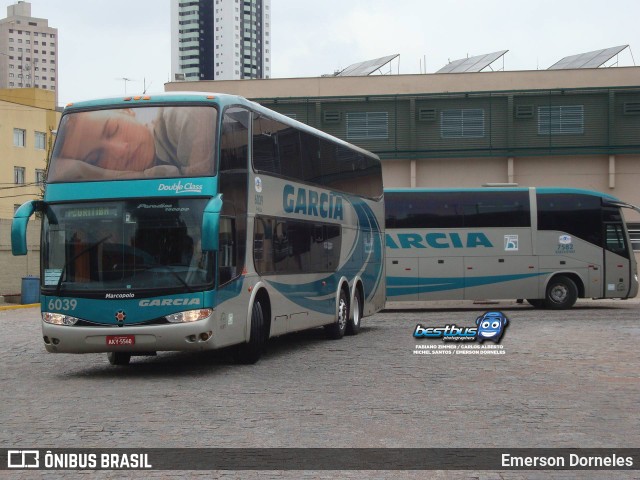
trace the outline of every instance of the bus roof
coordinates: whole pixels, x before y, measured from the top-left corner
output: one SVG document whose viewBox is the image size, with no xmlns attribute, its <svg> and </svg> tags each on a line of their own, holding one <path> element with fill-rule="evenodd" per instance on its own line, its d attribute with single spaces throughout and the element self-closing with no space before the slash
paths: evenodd
<svg viewBox="0 0 640 480">
<path fill-rule="evenodd" d="M 596 196 L 610 200 L 619 201 L 619 199 L 609 194 L 592 190 L 560 187 L 482 187 L 478 188 L 436 188 L 432 189 L 426 188 L 385 188 L 383 193 L 431 193 L 454 192 L 486 192 L 509 191 L 513 192 L 520 191 L 527 191 L 533 188 L 537 193 L 544 194 L 578 194 Z"/>
<path fill-rule="evenodd" d="M 70 113 L 77 110 L 138 107 L 146 105 L 153 106 L 163 105 L 169 103 L 175 104 L 180 103 L 190 104 L 197 103 L 216 105 L 223 107 L 235 105 L 240 105 L 278 121 L 295 127 L 301 130 L 343 145 L 379 161 L 379 157 L 375 154 L 324 132 L 318 129 L 269 109 L 257 103 L 240 96 L 220 93 L 206 92 L 174 92 L 104 98 L 70 103 L 66 106 L 63 113 Z"/>
</svg>

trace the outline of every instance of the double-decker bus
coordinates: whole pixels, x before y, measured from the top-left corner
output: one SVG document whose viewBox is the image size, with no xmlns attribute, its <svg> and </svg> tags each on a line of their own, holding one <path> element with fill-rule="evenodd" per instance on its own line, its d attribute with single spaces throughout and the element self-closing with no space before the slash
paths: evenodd
<svg viewBox="0 0 640 480">
<path fill-rule="evenodd" d="M 239 362 L 252 363 L 259 359 L 270 337 L 324 325 L 330 339 L 358 333 L 362 318 L 379 310 L 384 306 L 383 218 L 384 214 L 381 168 L 379 157 L 238 96 L 201 93 L 177 93 L 82 102 L 68 105 L 63 112 L 50 162 L 43 201 L 26 202 L 16 212 L 12 226 L 12 253 L 25 255 L 27 222 L 35 211 L 42 217 L 41 258 L 41 300 L 43 340 L 47 351 L 61 353 L 107 352 L 111 364 L 128 364 L 132 355 L 154 354 L 159 351 L 201 351 L 233 346 Z"/>
<path fill-rule="evenodd" d="M 526 299 L 535 307 L 562 309 L 572 307 L 578 298 L 633 298 L 638 292 L 637 268 L 621 208 L 634 208 L 607 194 L 578 189 L 493 187 L 477 189 L 385 189 L 387 301 L 469 300 L 492 299 Z"/>
</svg>

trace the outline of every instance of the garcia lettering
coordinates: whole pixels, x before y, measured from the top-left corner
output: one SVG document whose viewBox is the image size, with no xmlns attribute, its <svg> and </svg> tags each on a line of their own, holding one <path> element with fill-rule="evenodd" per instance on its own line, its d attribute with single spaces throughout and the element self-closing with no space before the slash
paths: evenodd
<svg viewBox="0 0 640 480">
<path fill-rule="evenodd" d="M 484 233 L 480 232 L 458 233 L 450 233 L 438 232 L 425 234 L 411 233 L 386 234 L 386 243 L 387 247 L 392 249 L 431 248 L 441 249 L 452 248 L 476 248 L 480 247 L 493 248 L 493 245 Z"/>
<path fill-rule="evenodd" d="M 331 219 L 338 220 L 343 220 L 344 215 L 343 210 L 343 200 L 341 196 L 333 193 L 320 193 L 314 190 L 301 187 L 297 188 L 287 183 L 283 190 L 283 208 L 284 212 Z"/>
</svg>

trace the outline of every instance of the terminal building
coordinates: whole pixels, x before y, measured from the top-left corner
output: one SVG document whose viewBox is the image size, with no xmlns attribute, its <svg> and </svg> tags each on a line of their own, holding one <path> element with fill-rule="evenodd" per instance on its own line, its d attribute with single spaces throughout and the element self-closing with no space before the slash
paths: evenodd
<svg viewBox="0 0 640 480">
<path fill-rule="evenodd" d="M 385 186 L 410 188 L 477 187 L 488 184 L 517 184 L 521 186 L 552 186 L 589 189 L 608 193 L 636 206 L 640 203 L 640 67 L 597 68 L 602 59 L 623 46 L 564 59 L 551 69 L 530 71 L 479 71 L 483 59 L 463 59 L 457 68 L 433 74 L 399 75 L 369 75 L 371 69 L 364 63 L 354 70 L 356 75 L 334 75 L 321 77 L 204 82 L 172 82 L 165 85 L 165 91 L 203 91 L 238 94 L 378 154 L 382 160 Z M 635 251 L 640 251 L 640 213 L 626 211 Z"/>
</svg>

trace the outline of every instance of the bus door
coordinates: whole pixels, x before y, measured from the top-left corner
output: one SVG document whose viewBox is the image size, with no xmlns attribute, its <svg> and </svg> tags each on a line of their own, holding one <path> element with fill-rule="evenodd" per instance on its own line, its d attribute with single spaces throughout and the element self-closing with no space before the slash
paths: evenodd
<svg viewBox="0 0 640 480">
<path fill-rule="evenodd" d="M 631 279 L 633 275 L 629 249 L 626 239 L 626 235 L 624 225 L 622 221 L 614 221 L 610 222 L 604 221 L 604 263 L 605 267 L 604 290 L 604 298 L 613 298 L 628 297 L 631 287 Z M 606 217 L 608 209 L 604 209 Z"/>
</svg>

